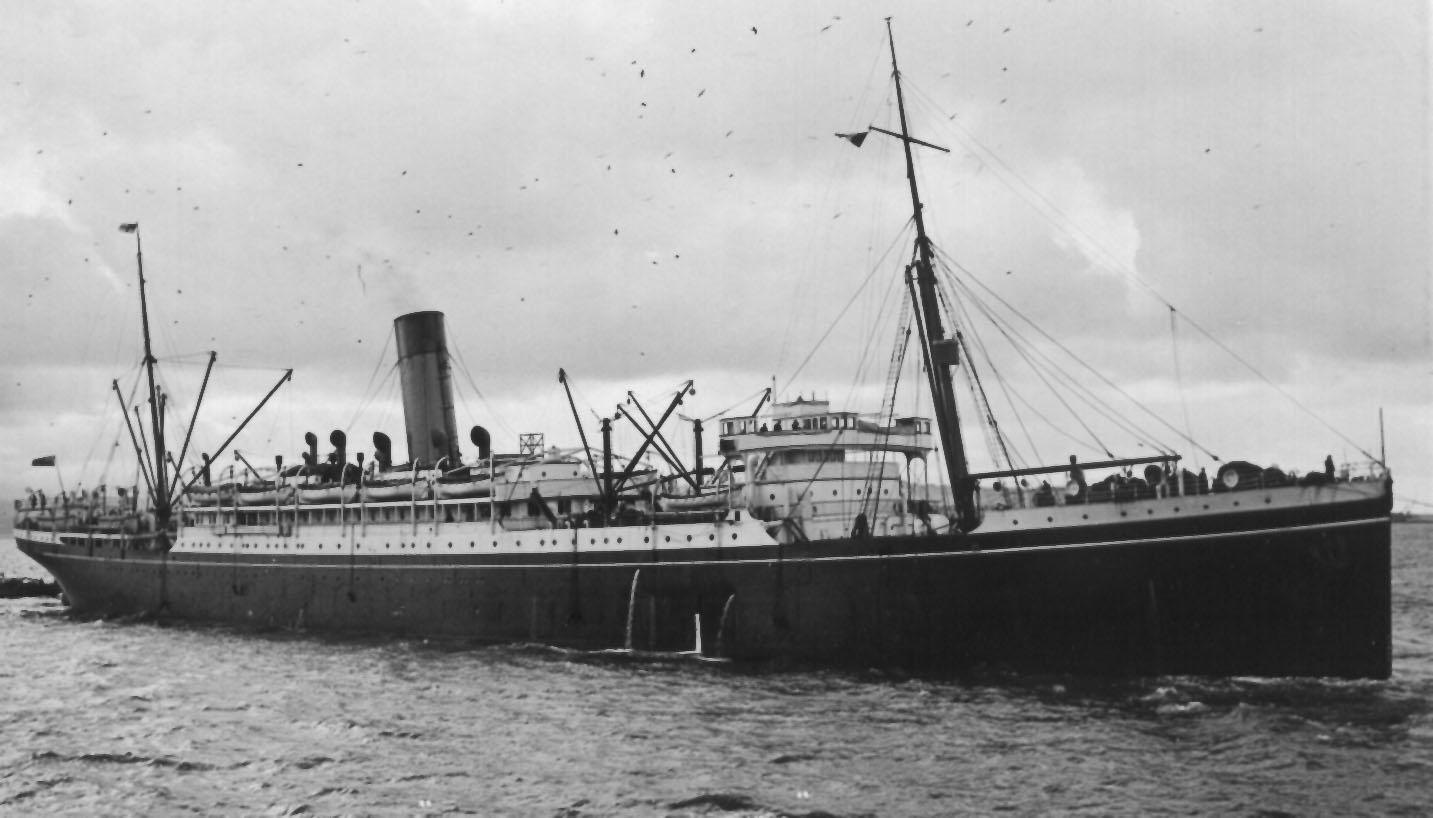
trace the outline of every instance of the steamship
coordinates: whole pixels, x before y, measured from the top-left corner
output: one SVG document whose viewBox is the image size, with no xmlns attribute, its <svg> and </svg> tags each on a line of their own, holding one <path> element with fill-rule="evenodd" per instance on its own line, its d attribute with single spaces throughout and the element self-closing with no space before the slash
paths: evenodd
<svg viewBox="0 0 1433 818">
<path fill-rule="evenodd" d="M 610 418 L 602 422 L 600 443 L 570 450 L 548 447 L 541 436 L 524 436 L 516 451 L 499 453 L 481 427 L 472 427 L 468 459 L 460 449 L 442 312 L 413 312 L 394 321 L 408 451 L 400 464 L 386 435 L 374 434 L 368 459 L 335 430 L 324 458 L 311 434 L 300 463 L 253 469 L 244 481 L 215 474 L 209 460 L 184 478 L 161 456 L 142 459 L 147 491 L 43 504 L 18 503 L 13 536 L 19 548 L 55 575 L 71 608 L 87 615 L 151 614 L 166 618 L 277 627 L 542 643 L 597 650 L 682 651 L 729 658 L 945 672 L 984 668 L 1075 673 L 1386 677 L 1391 673 L 1390 562 L 1391 477 L 1377 463 L 1364 475 L 1330 468 L 1299 477 L 1235 460 L 1209 480 L 1183 469 L 1175 453 L 973 473 L 967 464 L 951 375 L 962 363 L 958 333 L 947 330 L 916 184 L 909 131 L 891 42 L 901 131 L 872 129 L 902 141 L 917 233 L 906 277 L 932 403 L 929 417 L 855 413 L 814 398 L 764 399 L 752 410 L 720 416 L 716 452 L 705 458 L 698 424 L 695 463 L 682 463 L 660 430 L 691 390 L 686 383 L 657 420 L 641 411 L 642 446 L 627 459 L 612 450 Z M 145 313 L 145 356 L 152 408 L 159 404 Z M 150 423 L 154 453 L 166 452 L 165 425 L 155 412 Z M 667 461 L 663 471 L 642 464 L 650 451 Z"/>
</svg>

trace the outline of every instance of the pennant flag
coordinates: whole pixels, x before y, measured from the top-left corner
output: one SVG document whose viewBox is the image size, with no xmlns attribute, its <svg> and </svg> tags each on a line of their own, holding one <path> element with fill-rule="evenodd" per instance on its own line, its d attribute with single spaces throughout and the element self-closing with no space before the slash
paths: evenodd
<svg viewBox="0 0 1433 818">
<path fill-rule="evenodd" d="M 119 226 L 119 231 L 127 233 L 132 233 L 136 232 L 139 226 L 138 223 L 124 223 Z"/>
<path fill-rule="evenodd" d="M 859 149 L 870 132 L 868 131 L 854 133 L 836 133 L 835 135 L 849 141 Z"/>
<path fill-rule="evenodd" d="M 52 467 L 56 465 L 56 457 L 53 455 L 32 459 L 31 467 Z"/>
</svg>

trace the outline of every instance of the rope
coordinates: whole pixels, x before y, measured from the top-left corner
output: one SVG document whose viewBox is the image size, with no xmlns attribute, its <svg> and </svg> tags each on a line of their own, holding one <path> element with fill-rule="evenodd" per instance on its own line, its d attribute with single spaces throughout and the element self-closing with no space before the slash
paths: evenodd
<svg viewBox="0 0 1433 818">
<path fill-rule="evenodd" d="M 968 148 L 975 148 L 971 155 L 984 166 L 995 170 L 998 179 L 1054 226 L 1079 243 L 1092 257 L 1096 257 L 1106 267 L 1136 284 L 1159 303 L 1174 312 L 1174 305 L 1134 270 L 1116 258 L 1060 208 L 1001 159 L 999 155 L 979 141 L 972 133 L 950 118 L 939 121 L 949 124 L 958 133 L 957 138 Z M 1314 421 L 1371 460 L 1378 459 L 1273 381 L 1250 362 L 1187 315 L 1181 315 L 1185 321 L 1207 339 Z M 922 90 L 907 81 L 906 88 L 935 108 L 941 110 Z M 1220 459 L 1188 436 L 1168 427 L 1215 461 Z"/>
<path fill-rule="evenodd" d="M 1011 413 L 1015 418 L 1030 449 L 1036 463 L 1042 462 L 1037 447 L 1026 423 L 1023 414 L 1018 411 L 1011 396 L 1010 387 L 1003 375 L 996 366 L 981 334 L 975 331 L 974 324 L 964 306 L 963 301 L 956 301 L 967 326 L 971 328 L 971 335 L 986 365 L 999 386 Z M 965 345 L 965 339 L 962 335 L 961 344 Z"/>
<path fill-rule="evenodd" d="M 1187 437 L 1192 437 L 1192 428 L 1188 408 L 1188 404 L 1182 380 L 1182 372 L 1178 345 L 1176 311 L 1173 306 L 1169 306 L 1171 341 L 1171 349 L 1177 388 L 1179 393 L 1182 412 Z M 1201 466 L 1196 457 L 1193 465 L 1196 469 Z"/>
<path fill-rule="evenodd" d="M 497 424 L 507 431 L 510 436 L 515 438 L 519 434 L 492 407 L 476 384 L 462 355 L 461 349 L 455 347 L 457 351 L 456 356 L 450 355 L 450 360 L 455 360 L 469 385 Z"/>
<path fill-rule="evenodd" d="M 1006 309 L 1028 325 L 1043 338 L 1063 352 L 1071 359 L 1102 382 L 1177 436 L 1201 450 L 1213 460 L 1218 462 L 1219 458 L 1195 440 L 1187 436 L 1162 417 L 1133 397 L 1103 374 L 1078 357 L 1067 347 L 1049 334 L 1008 302 L 966 268 L 951 259 L 950 263 L 965 273 L 967 277 L 997 301 Z"/>
<path fill-rule="evenodd" d="M 799 374 L 811 360 L 845 315 L 857 301 L 859 297 L 873 279 L 887 257 L 900 241 L 905 232 L 904 229 L 876 262 L 845 304 L 815 343 L 811 349 L 777 392 L 783 391 L 791 385 Z"/>
<path fill-rule="evenodd" d="M 1041 350 L 993 312 L 974 292 L 955 282 L 967 297 L 1010 343 L 1012 347 L 1026 362 L 1056 398 L 1064 404 L 1075 420 L 1083 425 L 1097 444 L 1097 451 L 1114 456 L 1086 423 L 1084 417 L 1073 409 L 1046 377 L 1046 373 L 1055 377 L 1065 389 L 1077 398 L 1096 415 L 1100 416 L 1139 442 L 1163 450 L 1168 448 L 1153 439 L 1143 430 L 1135 426 L 1112 406 L 1074 378 Z M 1043 366 L 1037 359 L 1044 361 Z"/>
</svg>

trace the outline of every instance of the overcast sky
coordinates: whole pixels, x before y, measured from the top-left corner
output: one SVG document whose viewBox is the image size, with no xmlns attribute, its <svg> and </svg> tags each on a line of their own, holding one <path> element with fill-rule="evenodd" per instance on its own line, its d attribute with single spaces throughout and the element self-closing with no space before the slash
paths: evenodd
<svg viewBox="0 0 1433 818">
<path fill-rule="evenodd" d="M 1301 470 L 1378 453 L 1380 407 L 1400 498 L 1433 503 L 1433 343 L 1430 339 L 1428 18 L 1424 2 L 966 2 L 789 4 L 764 2 L 10 3 L 0 33 L 0 449 L 7 497 L 54 481 L 29 459 L 55 453 L 68 483 L 132 482 L 111 379 L 132 386 L 140 353 L 134 239 L 116 225 L 140 222 L 157 350 L 177 413 L 192 411 L 206 349 L 221 356 L 195 435 L 211 451 L 287 367 L 296 375 L 238 443 L 250 460 L 296 459 L 303 431 L 342 427 L 364 442 L 376 427 L 402 441 L 390 338 L 393 317 L 418 308 L 444 310 L 459 367 L 459 425 L 486 424 L 500 449 L 513 450 L 518 433 L 542 431 L 558 446 L 578 442 L 555 372 L 567 368 L 589 431 L 631 389 L 652 404 L 689 377 L 698 387 L 681 412 L 706 418 L 732 406 L 749 408 L 773 377 L 784 397 L 817 394 L 846 409 L 878 410 L 895 333 L 908 196 L 897 142 L 874 134 L 859 151 L 832 134 L 896 125 L 883 17 L 891 14 L 915 135 L 952 150 L 918 155 L 929 231 L 962 280 L 991 304 L 1006 300 L 1163 419 L 1129 410 L 1144 439 L 1069 413 L 992 327 L 974 319 L 962 329 L 990 350 L 992 401 L 1022 410 L 1004 426 L 1027 461 L 1150 453 L 1139 441 L 1159 440 L 1208 465 L 1183 432 L 1217 455 Z M 992 467 L 984 432 L 970 425 L 972 467 Z M 1074 377 L 1112 395 L 1094 376 L 1069 366 Z"/>
</svg>

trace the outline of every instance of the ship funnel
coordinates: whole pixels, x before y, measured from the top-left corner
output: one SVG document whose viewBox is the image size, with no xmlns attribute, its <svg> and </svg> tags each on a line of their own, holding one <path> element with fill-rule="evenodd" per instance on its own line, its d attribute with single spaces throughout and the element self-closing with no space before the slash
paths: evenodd
<svg viewBox="0 0 1433 818">
<path fill-rule="evenodd" d="M 477 448 L 478 452 L 478 458 L 481 460 L 487 460 L 491 455 L 491 440 L 489 432 L 483 426 L 473 426 L 470 432 L 470 439 Z"/>
<path fill-rule="evenodd" d="M 413 462 L 431 465 L 446 457 L 450 465 L 459 463 L 458 440 L 443 313 L 436 311 L 423 311 L 400 316 L 394 322 L 405 419 L 405 428 L 409 458 Z"/>
</svg>

